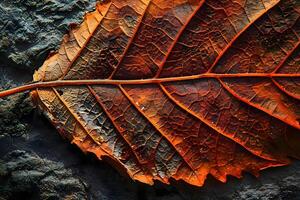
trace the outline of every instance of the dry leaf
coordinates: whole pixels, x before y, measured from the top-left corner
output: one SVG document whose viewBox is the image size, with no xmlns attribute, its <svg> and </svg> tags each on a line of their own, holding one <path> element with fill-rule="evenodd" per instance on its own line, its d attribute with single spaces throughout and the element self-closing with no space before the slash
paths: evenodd
<svg viewBox="0 0 300 200">
<path fill-rule="evenodd" d="M 74 27 L 64 39 L 58 53 L 51 55 L 34 75 L 35 84 L 4 92 L 2 96 L 33 88 L 32 95 L 35 101 L 57 128 L 61 134 L 86 152 L 92 152 L 100 159 L 106 157 L 120 170 L 124 170 L 135 180 L 150 184 L 156 179 L 168 184 L 170 178 L 183 180 L 193 185 L 202 186 L 208 174 L 225 183 L 227 175 L 240 177 L 243 170 L 257 175 L 260 169 L 289 164 L 291 158 L 300 158 L 300 0 L 249 0 L 111 0 L 97 5 L 96 11 L 86 15 L 82 24 Z"/>
</svg>

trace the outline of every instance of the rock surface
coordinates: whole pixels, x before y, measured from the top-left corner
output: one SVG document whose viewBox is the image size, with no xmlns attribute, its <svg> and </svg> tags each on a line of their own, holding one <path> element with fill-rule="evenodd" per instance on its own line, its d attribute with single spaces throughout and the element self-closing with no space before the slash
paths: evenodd
<svg viewBox="0 0 300 200">
<path fill-rule="evenodd" d="M 0 199 L 70 199 L 141 200 L 193 200 L 246 199 L 255 200 L 300 199 L 300 162 L 296 161 L 290 166 L 265 170 L 258 179 L 248 174 L 241 179 L 229 178 L 227 183 L 223 184 L 209 177 L 204 187 L 198 188 L 179 182 L 174 182 L 170 185 L 164 185 L 160 183 L 150 186 L 135 182 L 126 177 L 121 176 L 115 169 L 106 163 L 98 160 L 91 155 L 85 155 L 74 146 L 61 138 L 58 133 L 47 120 L 34 109 L 27 98 L 27 94 L 19 94 L 0 100 Z M 0 7 L 0 89 L 4 89 L 30 81 L 33 70 L 38 68 L 49 52 L 57 48 L 60 43 L 62 35 L 66 32 L 69 23 L 80 21 L 85 10 L 92 9 L 96 0 L 1 0 Z"/>
<path fill-rule="evenodd" d="M 80 22 L 85 11 L 93 9 L 96 0 L 13 0 L 1 0 L 0 5 L 0 57 L 11 66 L 16 66 L 30 70 L 38 67 L 47 56 L 51 50 L 55 50 L 62 39 L 62 35 L 68 30 L 68 24 L 73 23 Z"/>
<path fill-rule="evenodd" d="M 74 178 L 70 170 L 66 170 L 62 164 L 44 159 L 42 159 L 34 153 L 30 153 L 23 151 L 16 150 L 5 156 L 3 160 L 0 160 L 0 172 L 1 182 L 0 195 L 5 199 L 19 198 L 22 199 L 25 197 L 32 199 L 68 199 L 79 200 L 88 198 L 87 190 L 84 183 L 79 178 Z"/>
</svg>

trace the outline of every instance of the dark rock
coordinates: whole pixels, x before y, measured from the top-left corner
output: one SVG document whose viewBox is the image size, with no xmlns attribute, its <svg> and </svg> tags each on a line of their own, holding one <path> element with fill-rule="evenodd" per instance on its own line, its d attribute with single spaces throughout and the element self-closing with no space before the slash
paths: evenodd
<svg viewBox="0 0 300 200">
<path fill-rule="evenodd" d="M 21 137 L 19 136 L 25 137 L 27 132 L 29 131 L 29 127 L 27 122 L 24 119 L 27 115 L 31 113 L 33 109 L 32 103 L 29 97 L 25 94 L 18 94 L 2 99 L 0 99 L 0 137 L 12 136 L 13 137 Z M 3 82 L 0 86 L 0 90 L 3 89 L 7 89 L 12 86 L 15 86 L 9 81 L 1 79 L 0 83 Z"/>
<path fill-rule="evenodd" d="M 96 0 L 13 0 L 0 0 L 0 56 L 1 64 L 5 63 L 10 65 L 28 69 L 32 71 L 40 66 L 51 50 L 55 50 L 62 39 L 63 34 L 67 32 L 69 23 L 73 23 L 80 22 L 85 12 L 94 8 Z"/>
<path fill-rule="evenodd" d="M 45 159 L 43 159 L 33 153 L 29 153 L 24 151 L 20 151 L 16 150 L 5 156 L 3 160 L 0 160 L 0 183 L 2 187 L 0 189 L 0 196 L 5 199 L 62 199 L 79 200 L 88 198 L 86 186 L 80 179 L 74 178 L 71 171 L 64 168 L 63 164 Z"/>
</svg>

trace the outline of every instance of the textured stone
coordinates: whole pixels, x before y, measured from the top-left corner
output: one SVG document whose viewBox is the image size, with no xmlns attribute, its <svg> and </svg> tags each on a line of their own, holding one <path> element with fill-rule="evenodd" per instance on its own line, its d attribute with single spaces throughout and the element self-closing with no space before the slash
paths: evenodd
<svg viewBox="0 0 300 200">
<path fill-rule="evenodd" d="M 80 179 L 74 178 L 70 170 L 65 169 L 63 165 L 60 163 L 41 158 L 33 153 L 29 153 L 24 151 L 13 151 L 4 157 L 4 159 L 0 161 L 0 183 L 2 187 L 0 189 L 0 196 L 5 199 L 27 198 L 28 199 L 70 199 L 74 200 L 78 199 L 87 199 L 87 192 L 84 184 Z"/>
<path fill-rule="evenodd" d="M 11 136 L 20 136 L 25 137 L 29 127 L 28 124 L 23 118 L 33 111 L 33 109 L 31 100 L 30 99 L 26 94 L 18 94 L 11 96 L 4 99 L 0 99 L 0 137 Z M 15 85 L 10 82 L 11 81 L 6 81 L 6 83 L 3 79 L 1 86 L 0 84 L 0 89 L 6 89 Z"/>
<path fill-rule="evenodd" d="M 73 23 L 80 22 L 84 13 L 89 10 L 93 9 L 96 0 L 13 0 L 2 0 L 0 4 L 0 60 L 1 60 L 12 66 L 17 66 L 31 70 L 38 67 L 48 55 L 50 51 L 56 49 L 61 40 L 63 35 L 67 32 L 69 23 Z"/>
</svg>

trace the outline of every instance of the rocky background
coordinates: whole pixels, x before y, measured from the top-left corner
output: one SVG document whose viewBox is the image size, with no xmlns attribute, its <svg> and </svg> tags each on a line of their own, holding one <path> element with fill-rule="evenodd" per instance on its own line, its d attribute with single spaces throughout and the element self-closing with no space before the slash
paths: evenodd
<svg viewBox="0 0 300 200">
<path fill-rule="evenodd" d="M 27 94 L 18 94 L 4 99 L 0 99 L 0 199 L 52 199 L 70 199 L 139 200 L 166 200 L 195 199 L 199 200 L 232 199 L 248 199 L 252 200 L 259 199 L 269 200 L 286 199 L 300 199 L 300 162 L 296 161 L 290 166 L 265 170 L 258 179 L 249 174 L 244 174 L 244 178 L 240 180 L 231 177 L 225 185 L 209 177 L 204 187 L 196 188 L 181 182 L 173 182 L 171 186 L 157 183 L 153 186 L 148 186 L 131 180 L 127 177 L 121 176 L 117 171 L 107 164 L 96 159 L 91 155 L 84 155 L 74 146 L 63 140 L 49 122 L 32 106 Z M 96 0 L 0 0 L 0 90 L 19 85 L 30 81 L 34 70 L 38 68 L 50 52 L 58 48 L 62 37 L 67 31 L 70 23 L 80 22 L 85 11 L 93 9 Z"/>
</svg>

